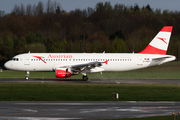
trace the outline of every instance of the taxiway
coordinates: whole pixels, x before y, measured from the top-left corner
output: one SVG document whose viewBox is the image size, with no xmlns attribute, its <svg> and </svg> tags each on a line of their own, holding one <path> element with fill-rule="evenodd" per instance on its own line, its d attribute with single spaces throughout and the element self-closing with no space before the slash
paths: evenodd
<svg viewBox="0 0 180 120">
<path fill-rule="evenodd" d="M 148 102 L 142 101 L 144 102 L 128 101 L 117 101 L 101 102 L 103 101 L 97 102 L 93 101 L 83 102 L 65 102 L 59 101 L 55 102 L 49 101 L 41 102 L 43 101 L 36 101 L 31 102 L 27 101 L 16 101 L 10 102 L 12 101 L 6 102 L 0 102 L 0 119 L 21 119 L 25 120 L 34 119 L 39 119 L 43 120 L 52 119 L 58 120 L 65 119 L 107 119 L 128 118 L 138 118 L 154 116 L 164 116 L 171 115 L 173 112 L 178 113 L 180 110 L 180 102 Z"/>
<path fill-rule="evenodd" d="M 22 78 L 0 78 L 0 83 L 43 83 L 41 82 L 46 83 L 89 83 L 106 84 L 180 84 L 180 80 L 178 79 L 91 79 L 87 81 L 83 81 L 82 79 L 34 79 L 32 78 L 28 80 L 26 80 Z"/>
</svg>

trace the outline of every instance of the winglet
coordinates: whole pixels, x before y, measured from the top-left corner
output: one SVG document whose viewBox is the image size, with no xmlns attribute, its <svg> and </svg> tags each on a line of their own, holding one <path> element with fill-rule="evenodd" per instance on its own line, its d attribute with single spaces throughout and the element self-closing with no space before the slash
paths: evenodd
<svg viewBox="0 0 180 120">
<path fill-rule="evenodd" d="M 161 30 L 154 38 L 149 44 L 143 51 L 139 52 L 139 54 L 159 54 L 166 55 L 166 54 L 168 47 L 170 39 L 171 34 L 173 27 L 174 26 L 164 26 Z"/>
</svg>

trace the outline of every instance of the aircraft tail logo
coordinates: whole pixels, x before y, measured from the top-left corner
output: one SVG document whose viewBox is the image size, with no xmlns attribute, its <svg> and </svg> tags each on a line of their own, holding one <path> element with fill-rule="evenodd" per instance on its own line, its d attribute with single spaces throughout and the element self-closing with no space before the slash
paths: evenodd
<svg viewBox="0 0 180 120">
<path fill-rule="evenodd" d="M 139 52 L 139 54 L 161 54 L 166 55 L 166 54 L 168 47 L 170 39 L 171 34 L 173 27 L 174 26 L 164 26 L 161 30 L 154 38 L 149 44 L 143 51 Z"/>
<path fill-rule="evenodd" d="M 163 38 L 162 38 L 156 37 L 161 40 L 166 44 L 168 43 L 165 41 L 167 39 Z"/>
</svg>

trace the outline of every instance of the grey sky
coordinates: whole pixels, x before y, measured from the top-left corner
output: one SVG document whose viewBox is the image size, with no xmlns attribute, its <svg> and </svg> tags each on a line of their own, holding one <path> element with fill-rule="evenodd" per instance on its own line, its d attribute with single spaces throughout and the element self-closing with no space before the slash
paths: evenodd
<svg viewBox="0 0 180 120">
<path fill-rule="evenodd" d="M 95 8 L 95 4 L 96 6 L 97 2 L 101 2 L 110 1 L 112 6 L 113 6 L 117 3 L 119 4 L 123 4 L 127 6 L 134 6 L 135 2 L 136 3 L 140 6 L 138 7 L 146 6 L 148 3 L 154 11 L 157 8 L 163 10 L 161 11 L 165 10 L 180 11 L 180 0 L 50 0 L 52 1 L 56 1 L 60 3 L 62 8 L 66 11 L 68 12 L 77 8 L 81 9 L 87 9 L 85 8 L 90 7 Z M 10 13 L 13 8 L 15 4 L 20 5 L 22 3 L 26 6 L 28 4 L 36 4 L 36 6 L 38 2 L 41 1 L 45 4 L 46 4 L 48 0 L 0 0 L 0 9 L 1 11 L 5 11 L 5 13 Z"/>
</svg>

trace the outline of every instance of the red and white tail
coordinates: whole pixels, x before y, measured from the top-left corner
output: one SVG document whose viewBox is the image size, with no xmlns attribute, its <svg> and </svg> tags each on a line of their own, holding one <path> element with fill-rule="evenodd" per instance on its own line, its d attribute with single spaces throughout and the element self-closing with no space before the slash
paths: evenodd
<svg viewBox="0 0 180 120">
<path fill-rule="evenodd" d="M 167 50 L 169 43 L 172 30 L 173 26 L 164 26 L 161 30 L 154 38 L 149 44 L 143 51 L 139 52 L 139 54 L 159 54 L 166 55 Z"/>
</svg>

